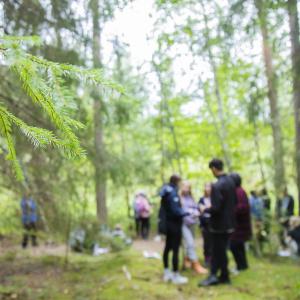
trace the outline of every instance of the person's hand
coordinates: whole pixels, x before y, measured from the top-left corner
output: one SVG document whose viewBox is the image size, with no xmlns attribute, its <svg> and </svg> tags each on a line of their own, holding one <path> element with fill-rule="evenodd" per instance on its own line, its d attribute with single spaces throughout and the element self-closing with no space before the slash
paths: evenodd
<svg viewBox="0 0 300 300">
<path fill-rule="evenodd" d="M 211 208 L 211 204 L 208 204 L 204 205 L 200 205 L 200 210 L 201 214 L 205 213 L 205 211 Z"/>
<path fill-rule="evenodd" d="M 204 213 L 205 207 L 205 205 L 200 204 L 199 206 L 199 210 L 201 214 Z"/>
<path fill-rule="evenodd" d="M 211 204 L 209 204 L 211 203 L 207 204 L 205 210 L 206 208 L 206 210 L 211 208 Z"/>
<path fill-rule="evenodd" d="M 194 214 L 194 210 L 192 208 L 188 208 L 187 213 L 188 211 L 189 215 L 193 215 Z"/>
</svg>

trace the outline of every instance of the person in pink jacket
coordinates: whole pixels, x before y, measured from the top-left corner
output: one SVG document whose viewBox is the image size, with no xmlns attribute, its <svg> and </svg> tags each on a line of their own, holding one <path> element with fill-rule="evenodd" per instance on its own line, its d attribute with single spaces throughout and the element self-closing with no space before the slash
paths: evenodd
<svg viewBox="0 0 300 300">
<path fill-rule="evenodd" d="M 150 230 L 150 222 L 151 210 L 151 206 L 147 197 L 145 193 L 144 192 L 140 192 L 136 194 L 135 202 L 134 207 L 135 205 L 135 217 L 138 221 L 140 224 L 140 232 L 138 232 L 139 236 L 140 234 L 143 239 L 148 239 Z"/>
</svg>

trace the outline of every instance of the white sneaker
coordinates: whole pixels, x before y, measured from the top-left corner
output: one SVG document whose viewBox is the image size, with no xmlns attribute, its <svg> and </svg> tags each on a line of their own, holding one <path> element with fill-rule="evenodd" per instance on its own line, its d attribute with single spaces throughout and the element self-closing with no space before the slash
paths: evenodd
<svg viewBox="0 0 300 300">
<path fill-rule="evenodd" d="M 240 275 L 239 274 L 240 272 L 236 269 L 232 269 L 231 272 L 234 276 Z"/>
<path fill-rule="evenodd" d="M 169 269 L 165 269 L 164 271 L 163 280 L 164 282 L 168 282 L 172 281 L 173 275 L 173 274 Z"/>
<path fill-rule="evenodd" d="M 178 285 L 187 284 L 188 282 L 188 278 L 182 276 L 177 272 L 178 273 L 174 273 L 172 279 L 172 283 Z"/>
</svg>

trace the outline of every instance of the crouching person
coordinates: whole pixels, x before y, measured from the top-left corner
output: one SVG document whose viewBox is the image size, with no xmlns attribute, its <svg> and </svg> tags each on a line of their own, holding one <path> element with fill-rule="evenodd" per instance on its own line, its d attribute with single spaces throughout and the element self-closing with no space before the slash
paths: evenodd
<svg viewBox="0 0 300 300">
<path fill-rule="evenodd" d="M 292 251 L 292 253 L 299 256 L 300 258 L 300 217 L 299 217 L 294 216 L 290 218 L 289 223 L 289 230 L 287 234 L 287 236 L 291 238 L 291 241 L 287 243 L 289 244 Z"/>
<path fill-rule="evenodd" d="M 165 185 L 162 189 L 160 194 L 161 198 L 161 210 L 165 211 L 163 213 L 165 220 L 165 229 L 166 239 L 164 251 L 163 256 L 164 274 L 163 279 L 166 283 L 170 281 L 175 284 L 185 284 L 189 281 L 187 278 L 180 275 L 179 272 L 179 250 L 181 242 L 182 236 L 182 230 L 183 218 L 189 214 L 184 212 L 181 206 L 180 198 L 178 194 L 178 190 L 181 182 L 181 179 L 179 175 L 172 175 L 169 184 Z M 169 268 L 169 253 L 172 252 L 172 272 Z"/>
</svg>

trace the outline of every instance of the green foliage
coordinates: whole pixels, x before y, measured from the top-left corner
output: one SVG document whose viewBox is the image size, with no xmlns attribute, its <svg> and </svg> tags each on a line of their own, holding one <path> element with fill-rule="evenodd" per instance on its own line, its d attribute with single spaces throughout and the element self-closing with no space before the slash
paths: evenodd
<svg viewBox="0 0 300 300">
<path fill-rule="evenodd" d="M 84 153 L 74 132 L 75 129 L 82 129 L 83 125 L 69 116 L 68 111 L 69 106 L 72 100 L 72 96 L 65 87 L 65 79 L 70 78 L 75 79 L 85 84 L 92 84 L 112 89 L 120 93 L 124 92 L 120 86 L 110 81 L 105 79 L 101 70 L 90 70 L 66 64 L 58 64 L 30 54 L 25 50 L 25 46 L 40 46 L 41 42 L 39 38 L 35 37 L 19 37 L 5 36 L 0 39 L 0 48 L 1 54 L 7 67 L 15 72 L 19 77 L 25 91 L 32 101 L 43 109 L 53 123 L 60 132 L 59 136 L 48 130 L 34 127 L 29 125 L 9 112 L 7 108 L 2 103 L 0 107 L 0 127 L 2 136 L 5 138 L 7 145 L 7 159 L 12 161 L 18 179 L 23 181 L 22 171 L 18 161 L 13 141 L 12 130 L 12 126 L 15 125 L 25 134 L 35 147 L 43 147 L 48 145 L 62 149 L 68 157 L 82 157 Z"/>
</svg>

